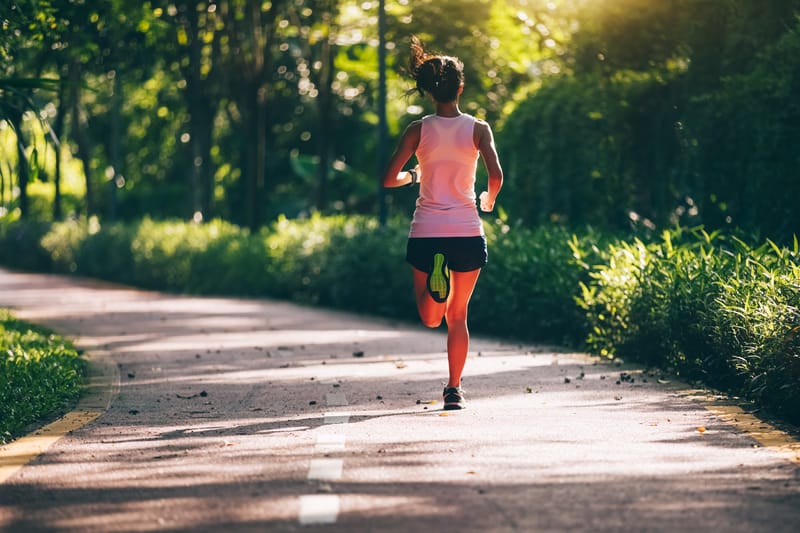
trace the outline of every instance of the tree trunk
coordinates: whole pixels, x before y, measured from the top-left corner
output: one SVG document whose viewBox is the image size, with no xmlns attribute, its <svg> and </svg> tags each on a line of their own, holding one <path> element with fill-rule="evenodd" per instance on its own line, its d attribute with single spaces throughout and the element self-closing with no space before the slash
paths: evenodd
<svg viewBox="0 0 800 533">
<path fill-rule="evenodd" d="M 267 157 L 270 125 L 268 103 L 269 90 L 273 72 L 273 49 L 277 27 L 278 14 L 285 12 L 289 0 L 276 0 L 267 3 L 269 7 L 264 12 L 261 0 L 246 0 L 240 10 L 228 2 L 220 2 L 218 11 L 225 22 L 232 54 L 227 74 L 232 83 L 231 93 L 236 101 L 241 119 L 241 161 L 242 174 L 240 186 L 244 194 L 242 209 L 246 225 L 255 231 L 261 223 L 261 214 L 267 180 Z"/>
<path fill-rule="evenodd" d="M 77 146 L 77 156 L 82 162 L 84 170 L 86 187 L 85 205 L 87 217 L 94 213 L 95 207 L 93 201 L 93 190 L 91 176 L 91 149 L 89 139 L 86 131 L 87 125 L 87 116 L 81 111 L 80 100 L 81 92 L 80 88 L 81 82 L 81 69 L 78 61 L 73 61 L 70 65 L 69 72 L 71 103 L 71 127 L 72 135 L 76 142 Z"/>
<path fill-rule="evenodd" d="M 247 127 L 248 134 L 245 140 L 246 168 L 246 224 L 252 231 L 256 231 L 261 223 L 261 205 L 265 188 L 266 166 L 266 135 L 267 121 L 266 88 L 261 86 L 251 88 L 248 92 L 249 97 Z"/>
<path fill-rule="evenodd" d="M 61 165 L 62 161 L 61 154 L 61 141 L 64 129 L 65 115 L 68 113 L 66 95 L 67 95 L 66 84 L 63 79 L 59 84 L 58 99 L 58 108 L 55 122 L 53 126 L 53 131 L 55 154 L 55 168 L 54 179 L 55 193 L 53 207 L 53 220 L 60 221 L 63 217 L 61 182 Z"/>
<path fill-rule="evenodd" d="M 334 44 L 335 34 L 332 24 L 332 5 L 323 18 L 323 26 L 328 28 L 328 34 L 322 40 L 320 58 L 321 65 L 318 83 L 318 97 L 320 128 L 318 144 L 318 156 L 319 160 L 318 175 L 317 209 L 323 211 L 327 206 L 328 200 L 327 196 L 328 180 L 330 172 L 333 146 L 331 139 L 334 134 L 334 122 L 332 118 L 332 92 L 333 73 L 335 69 L 335 48 Z"/>
<path fill-rule="evenodd" d="M 203 45 L 200 35 L 200 22 L 197 9 L 190 7 L 186 12 L 187 29 L 190 36 L 189 45 L 189 64 L 186 70 L 187 88 L 187 100 L 190 119 L 189 125 L 191 157 L 190 188 L 190 208 L 196 220 L 202 220 L 210 216 L 213 193 L 213 174 L 210 155 L 213 123 L 213 112 L 211 106 L 207 79 L 202 76 L 202 49 Z"/>
<path fill-rule="evenodd" d="M 123 89 L 121 72 L 117 68 L 114 78 L 111 114 L 111 128 L 110 149 L 109 158 L 113 169 L 113 173 L 108 184 L 110 205 L 109 208 L 109 217 L 111 221 L 115 221 L 117 217 L 117 190 L 119 186 L 118 182 L 122 179 L 121 135 L 122 123 Z"/>
<path fill-rule="evenodd" d="M 17 180 L 19 191 L 19 206 L 21 218 L 27 217 L 29 209 L 29 200 L 27 192 L 27 188 L 29 180 L 29 169 L 27 156 L 25 152 L 25 145 L 21 128 L 22 124 L 22 113 L 16 110 L 12 110 L 6 118 L 10 123 L 16 134 L 18 159 L 17 170 Z"/>
</svg>

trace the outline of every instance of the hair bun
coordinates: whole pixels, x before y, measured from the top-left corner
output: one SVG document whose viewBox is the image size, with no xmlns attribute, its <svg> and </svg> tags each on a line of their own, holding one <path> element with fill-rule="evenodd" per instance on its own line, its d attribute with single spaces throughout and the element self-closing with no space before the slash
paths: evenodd
<svg viewBox="0 0 800 533">
<path fill-rule="evenodd" d="M 411 56 L 409 65 L 412 78 L 416 80 L 416 89 L 422 96 L 426 92 L 430 93 L 436 101 L 444 103 L 453 101 L 457 98 L 459 89 L 463 81 L 463 63 L 455 57 L 429 54 L 416 36 L 411 37 Z"/>
</svg>

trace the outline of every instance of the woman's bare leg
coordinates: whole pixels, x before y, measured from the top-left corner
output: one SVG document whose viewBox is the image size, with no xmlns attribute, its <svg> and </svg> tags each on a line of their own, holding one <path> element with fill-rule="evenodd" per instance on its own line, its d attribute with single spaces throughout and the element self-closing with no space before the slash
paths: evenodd
<svg viewBox="0 0 800 533">
<path fill-rule="evenodd" d="M 422 322 L 426 327 L 435 328 L 440 325 L 445 314 L 446 308 L 446 302 L 436 302 L 430 294 L 427 288 L 427 273 L 412 267 L 414 289 L 417 307 L 420 318 Z"/>
<path fill-rule="evenodd" d="M 451 291 L 448 298 L 445 316 L 448 327 L 448 338 L 447 342 L 449 370 L 449 376 L 448 387 L 460 387 L 462 373 L 466 362 L 469 346 L 469 333 L 467 323 L 468 305 L 480 273 L 480 269 L 467 272 L 451 272 Z"/>
<path fill-rule="evenodd" d="M 449 373 L 448 387 L 456 387 L 460 385 L 461 377 L 468 353 L 469 345 L 469 333 L 467 325 L 467 317 L 468 305 L 480 273 L 480 269 L 467 272 L 460 272 L 450 271 L 450 292 L 447 302 L 439 303 L 434 300 L 427 289 L 427 273 L 412 267 L 414 287 L 418 311 L 422 322 L 428 327 L 435 328 L 441 324 L 442 318 L 446 319 L 448 330 L 448 338 L 447 342 Z"/>
</svg>

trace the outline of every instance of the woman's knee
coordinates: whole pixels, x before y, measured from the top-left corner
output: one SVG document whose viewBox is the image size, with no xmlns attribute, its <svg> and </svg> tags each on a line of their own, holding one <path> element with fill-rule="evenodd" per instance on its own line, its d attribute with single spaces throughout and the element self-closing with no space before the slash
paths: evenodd
<svg viewBox="0 0 800 533">
<path fill-rule="evenodd" d="M 440 326 L 444 317 L 444 309 L 440 310 L 435 308 L 431 308 L 423 305 L 422 307 L 418 307 L 418 314 L 423 325 L 429 328 L 436 328 Z"/>
<path fill-rule="evenodd" d="M 445 314 L 445 318 L 448 325 L 454 325 L 467 322 L 467 311 L 460 309 L 448 309 Z"/>
<path fill-rule="evenodd" d="M 429 328 L 436 328 L 440 326 L 442 321 L 442 316 L 436 317 L 428 317 L 420 316 L 423 325 Z"/>
</svg>

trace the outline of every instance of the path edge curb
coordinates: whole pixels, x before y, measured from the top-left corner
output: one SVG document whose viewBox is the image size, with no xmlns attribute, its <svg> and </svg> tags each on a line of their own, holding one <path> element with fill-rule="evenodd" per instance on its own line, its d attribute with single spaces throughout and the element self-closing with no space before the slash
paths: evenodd
<svg viewBox="0 0 800 533">
<path fill-rule="evenodd" d="M 718 394 L 707 389 L 687 387 L 677 391 L 677 395 L 701 405 L 718 420 L 752 439 L 758 446 L 771 450 L 795 465 L 800 465 L 800 441 L 795 435 L 780 428 L 755 414 L 747 412 L 725 394 Z"/>
<path fill-rule="evenodd" d="M 84 381 L 84 390 L 78 402 L 73 409 L 57 419 L 6 445 L 0 447 L 0 484 L 5 482 L 31 461 L 44 452 L 53 444 L 68 434 L 88 424 L 109 410 L 120 389 L 120 376 L 118 367 L 108 351 L 104 350 L 91 349 L 84 352 L 88 365 L 87 375 Z"/>
</svg>

